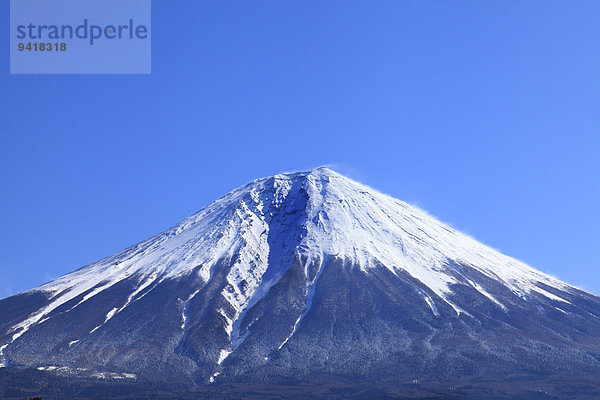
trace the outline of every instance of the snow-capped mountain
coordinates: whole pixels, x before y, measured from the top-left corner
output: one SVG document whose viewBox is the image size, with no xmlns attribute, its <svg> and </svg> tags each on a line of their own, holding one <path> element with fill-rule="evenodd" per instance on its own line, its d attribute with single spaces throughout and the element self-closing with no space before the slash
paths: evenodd
<svg viewBox="0 0 600 400">
<path fill-rule="evenodd" d="M 569 374 L 581 370 L 600 374 L 600 299 L 575 288 L 480 243 L 470 237 L 447 226 L 421 210 L 376 191 L 323 167 L 308 172 L 284 174 L 256 180 L 235 190 L 170 229 L 122 251 L 27 292 L 0 301 L 0 367 L 32 367 L 75 375 L 204 383 L 274 377 L 301 377 L 323 372 L 366 377 L 387 377 L 407 381 L 429 376 L 454 376 L 513 373 L 520 371 Z"/>
</svg>

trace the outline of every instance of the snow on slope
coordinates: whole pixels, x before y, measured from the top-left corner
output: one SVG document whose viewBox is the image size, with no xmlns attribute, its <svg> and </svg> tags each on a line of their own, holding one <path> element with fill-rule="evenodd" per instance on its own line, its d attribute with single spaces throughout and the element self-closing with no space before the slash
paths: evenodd
<svg viewBox="0 0 600 400">
<path fill-rule="evenodd" d="M 405 271 L 428 287 L 460 313 L 460 307 L 450 302 L 451 285 L 461 283 L 455 277 L 457 272 L 474 288 L 503 307 L 493 296 L 451 264 L 467 265 L 510 288 L 517 295 L 524 298 L 533 291 L 554 300 L 567 301 L 540 288 L 539 283 L 567 291 L 569 286 L 489 247 L 443 224 L 423 211 L 349 179 L 326 168 L 318 168 L 308 172 L 284 174 L 256 180 L 229 193 L 170 229 L 118 253 L 59 278 L 33 290 L 46 292 L 51 296 L 48 304 L 11 329 L 11 342 L 0 346 L 0 363 L 5 348 L 33 326 L 44 321 L 52 310 L 84 293 L 89 292 L 74 308 L 123 279 L 134 278 L 139 284 L 121 307 L 111 310 L 106 317 L 104 324 L 164 279 L 174 279 L 192 273 L 197 266 L 202 266 L 197 272 L 204 284 L 211 279 L 213 266 L 220 260 L 229 259 L 233 263 L 227 276 L 228 288 L 223 289 L 222 295 L 232 307 L 233 313 L 222 312 L 233 348 L 223 350 L 221 361 L 244 340 L 238 326 L 245 312 L 260 300 L 282 276 L 296 254 L 302 254 L 310 260 L 321 260 L 325 257 L 337 257 L 352 261 L 367 273 L 373 268 L 385 267 L 394 273 Z M 187 294 L 186 305 L 182 312 L 182 331 L 187 327 L 187 305 L 197 292 Z M 438 309 L 426 293 L 420 293 L 435 315 Z M 307 271 L 307 295 L 314 289 L 315 282 L 309 280 Z M 276 220 L 277 210 L 287 210 Z"/>
</svg>

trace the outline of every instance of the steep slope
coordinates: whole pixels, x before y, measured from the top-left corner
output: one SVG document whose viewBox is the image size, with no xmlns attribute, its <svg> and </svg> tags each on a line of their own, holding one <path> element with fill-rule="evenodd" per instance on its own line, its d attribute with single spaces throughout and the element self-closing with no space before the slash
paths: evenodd
<svg viewBox="0 0 600 400">
<path fill-rule="evenodd" d="M 0 301 L 0 366 L 31 367 L 85 376 L 162 380 L 204 383 L 285 376 L 300 377 L 323 373 L 410 380 L 431 376 L 459 377 L 520 372 L 554 374 L 578 371 L 600 372 L 600 300 L 496 251 L 447 226 L 418 209 L 337 174 L 325 167 L 306 172 L 280 175 L 256 180 L 230 193 L 175 226 L 143 242 L 30 291 Z"/>
</svg>

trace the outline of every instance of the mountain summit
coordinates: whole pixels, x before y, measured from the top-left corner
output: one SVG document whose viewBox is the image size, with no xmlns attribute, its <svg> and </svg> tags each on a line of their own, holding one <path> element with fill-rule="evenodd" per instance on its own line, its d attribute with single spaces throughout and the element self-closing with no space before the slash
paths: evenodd
<svg viewBox="0 0 600 400">
<path fill-rule="evenodd" d="M 452 380 L 461 377 L 504 376 L 517 373 L 571 374 L 575 371 L 600 372 L 600 299 L 577 289 L 497 251 L 449 227 L 423 211 L 322 167 L 306 172 L 281 174 L 257 180 L 233 191 L 173 227 L 142 242 L 39 287 L 0 301 L 0 367 L 33 367 L 72 375 L 205 384 L 285 377 L 301 378 L 323 374 L 370 379 L 395 379 L 403 382 L 431 378 Z"/>
</svg>

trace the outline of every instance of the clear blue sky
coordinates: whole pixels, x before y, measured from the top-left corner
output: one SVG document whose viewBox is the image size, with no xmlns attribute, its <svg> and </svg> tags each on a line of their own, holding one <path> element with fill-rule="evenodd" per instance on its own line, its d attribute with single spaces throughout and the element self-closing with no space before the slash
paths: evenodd
<svg viewBox="0 0 600 400">
<path fill-rule="evenodd" d="M 600 2 L 586 1 L 311 1 L 153 1 L 152 75 L 146 76 L 9 76 L 8 50 L 1 52 L 0 97 L 0 298 L 22 291 L 127 247 L 174 224 L 230 190 L 254 178 L 327 164 L 347 175 L 394 196 L 417 205 L 489 245 L 575 285 L 600 295 Z M 0 18 L 8 24 L 8 2 L 2 3 Z M 0 42 L 8 44 L 8 29 L 1 29 Z"/>
</svg>

